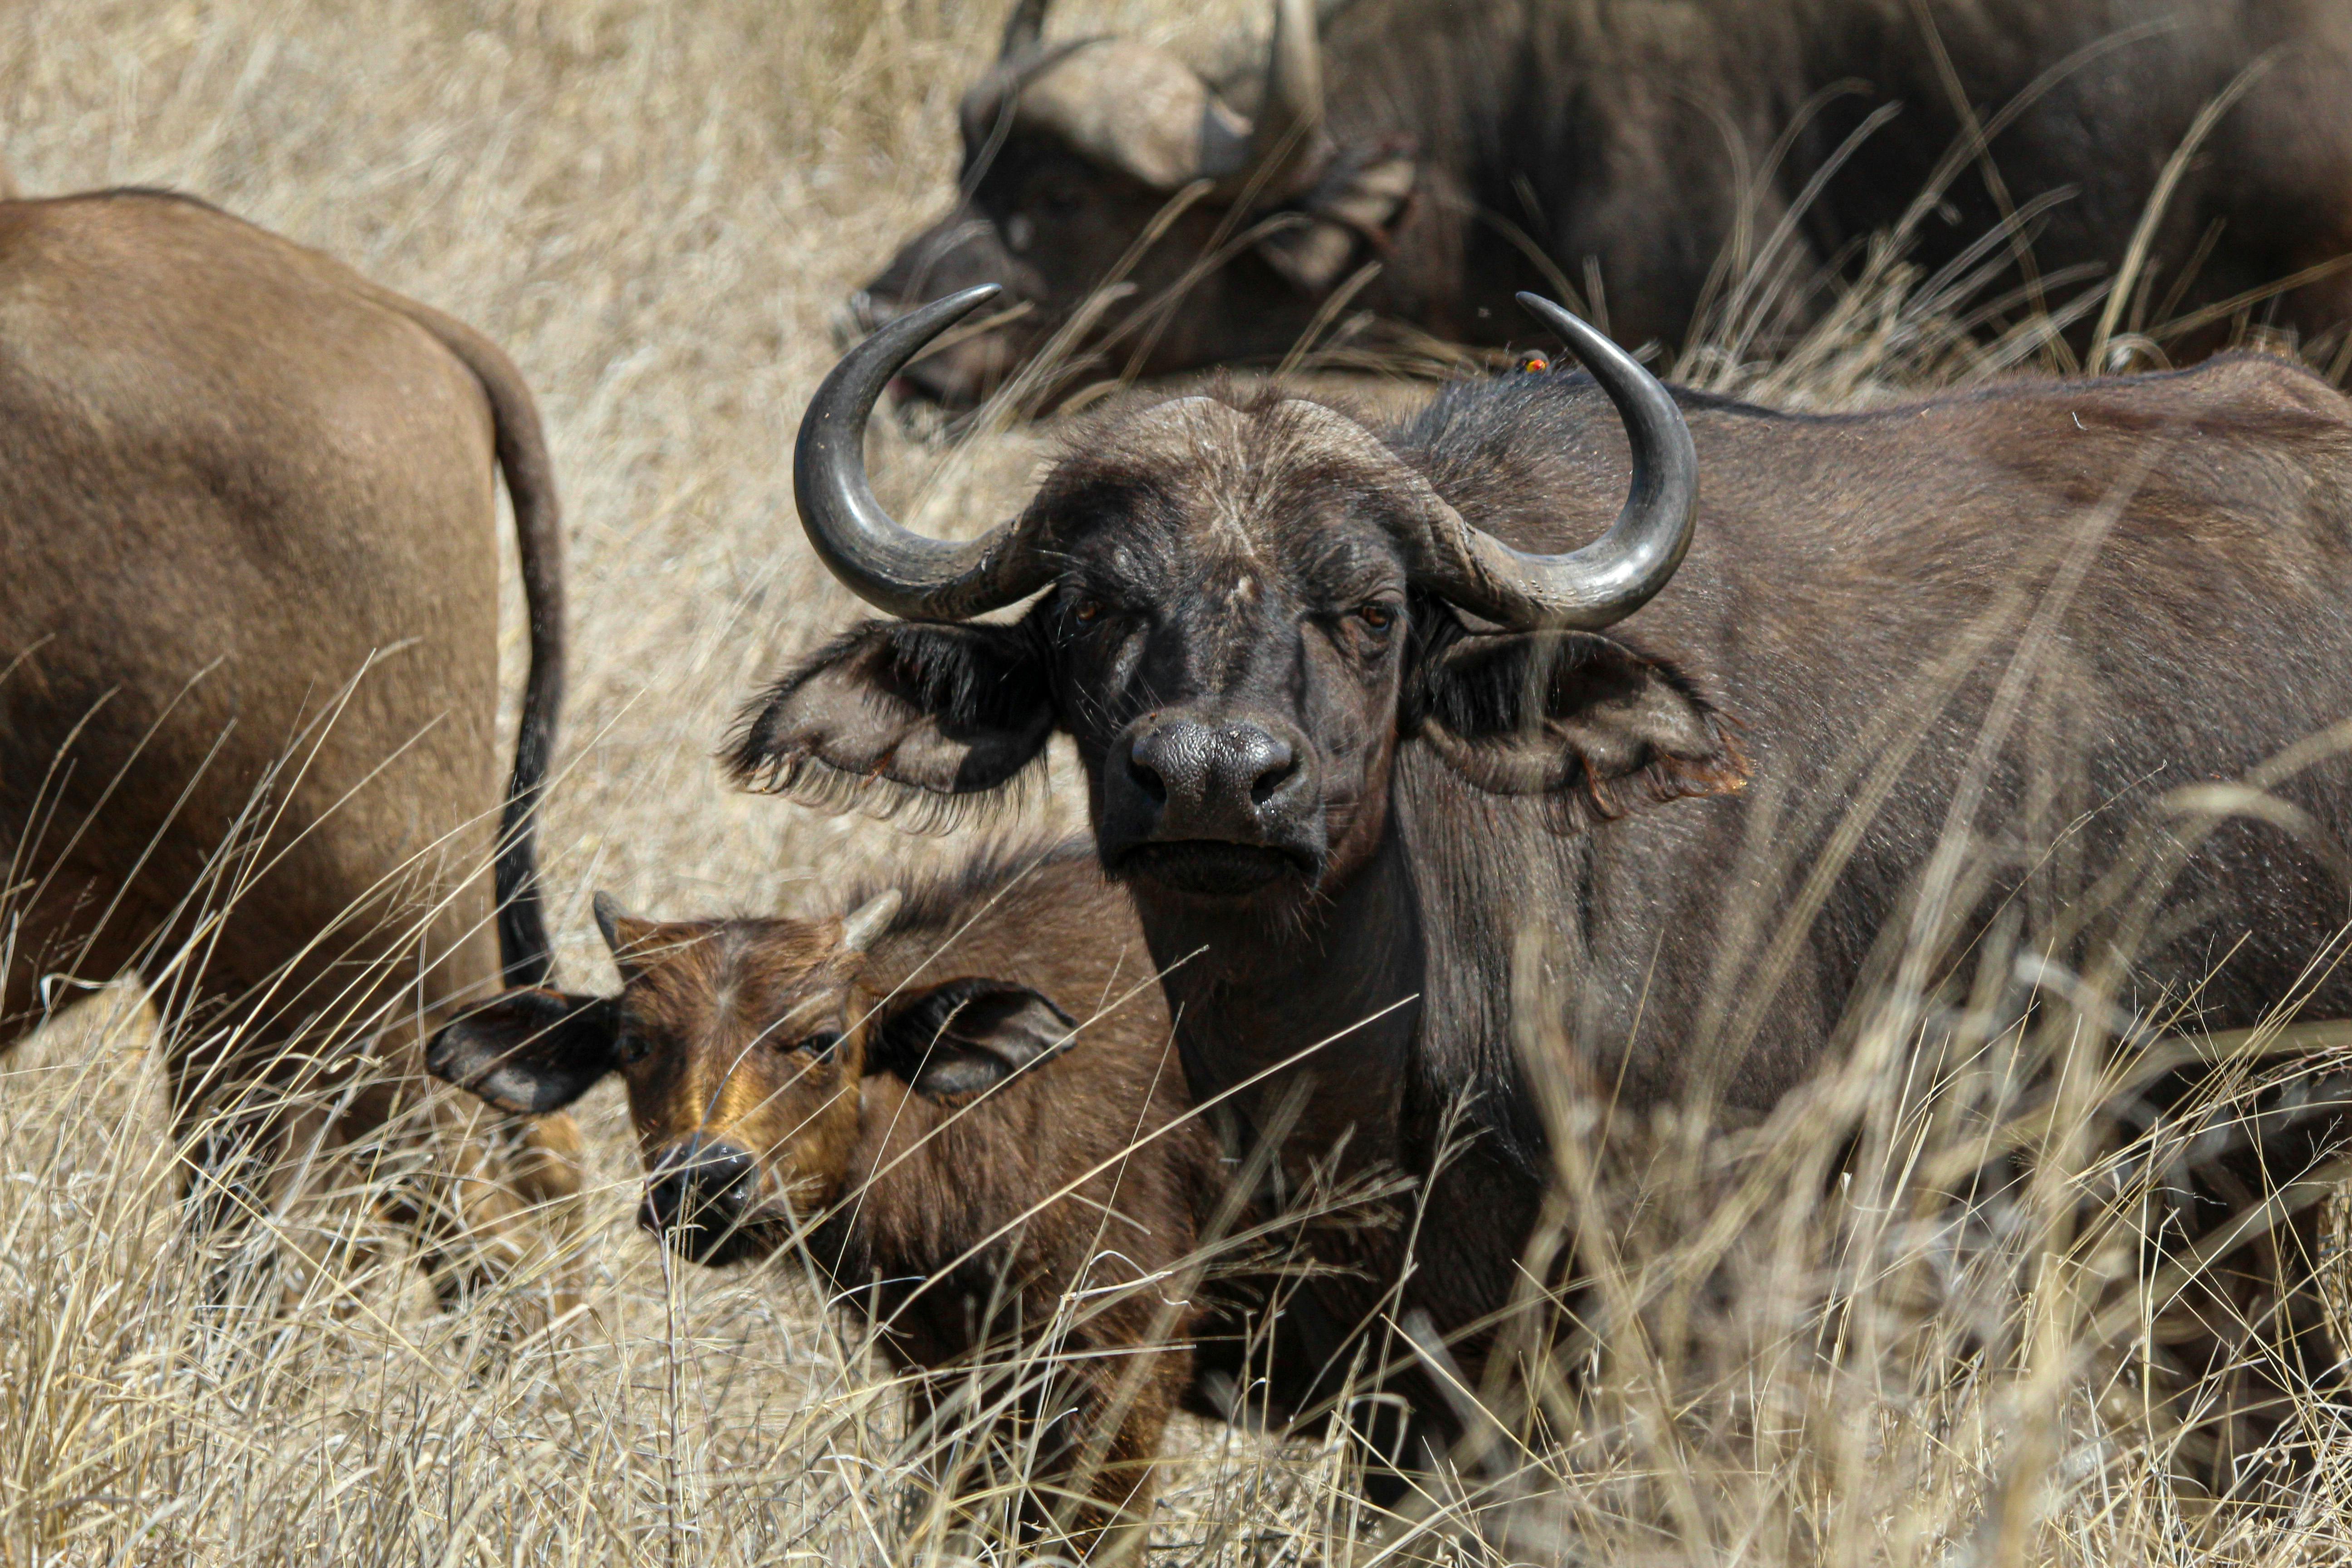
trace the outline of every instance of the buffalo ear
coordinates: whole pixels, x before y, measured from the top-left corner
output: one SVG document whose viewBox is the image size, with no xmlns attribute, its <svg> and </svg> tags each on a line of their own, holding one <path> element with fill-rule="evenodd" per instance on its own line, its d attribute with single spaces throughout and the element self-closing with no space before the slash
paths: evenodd
<svg viewBox="0 0 2352 1568">
<path fill-rule="evenodd" d="M 955 980 L 904 999 L 875 1026 L 866 1047 L 866 1070 L 893 1072 L 929 1099 L 944 1099 L 982 1091 L 1003 1082 L 1024 1068 L 1067 1047 L 1076 1023 L 1048 997 L 1017 983 L 977 977 Z"/>
<path fill-rule="evenodd" d="M 1431 653 L 1420 672 L 1420 733 L 1449 765 L 1475 786 L 1500 795 L 1551 795 L 1588 823 L 1613 819 L 1644 805 L 1737 791 L 1746 784 L 1749 766 L 1728 724 L 1674 668 L 1607 638 L 1581 633 L 1536 632 L 1461 637 Z"/>
<path fill-rule="evenodd" d="M 830 807 L 856 804 L 881 815 L 911 803 L 946 808 L 957 797 L 994 792 L 1043 756 L 1055 715 L 1045 656 L 1026 625 L 942 625 L 870 620 L 811 655 L 745 709 L 723 760 L 738 784 Z"/>
<path fill-rule="evenodd" d="M 506 1111 L 541 1115 L 568 1106 L 615 1066 L 615 1019 L 613 1000 L 525 988 L 499 994 L 436 1032 L 426 1046 L 425 1061 L 428 1071 Z"/>
<path fill-rule="evenodd" d="M 1299 203 L 1307 220 L 1272 232 L 1256 243 L 1258 253 L 1293 286 L 1309 296 L 1329 292 L 1363 242 L 1381 252 L 1411 198 L 1417 178 L 1417 161 L 1409 143 L 1392 142 L 1373 147 L 1343 149 Z"/>
</svg>

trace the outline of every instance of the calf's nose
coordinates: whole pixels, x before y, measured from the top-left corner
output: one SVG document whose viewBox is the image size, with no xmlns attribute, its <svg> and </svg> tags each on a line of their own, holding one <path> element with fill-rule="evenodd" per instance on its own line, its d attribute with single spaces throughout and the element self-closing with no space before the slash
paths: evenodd
<svg viewBox="0 0 2352 1568">
<path fill-rule="evenodd" d="M 639 1219 L 642 1227 L 659 1236 L 672 1247 L 689 1258 L 701 1259 L 729 1239 L 751 1205 L 758 1186 L 758 1166 L 750 1153 L 719 1141 L 693 1137 L 667 1147 L 653 1163 Z"/>
</svg>

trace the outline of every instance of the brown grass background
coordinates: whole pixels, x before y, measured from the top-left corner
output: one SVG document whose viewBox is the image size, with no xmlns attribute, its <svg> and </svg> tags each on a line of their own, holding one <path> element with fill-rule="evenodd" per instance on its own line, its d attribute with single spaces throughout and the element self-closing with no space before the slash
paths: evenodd
<svg viewBox="0 0 2352 1568">
<path fill-rule="evenodd" d="M 541 398 L 569 515 L 573 683 L 543 853 L 563 979 L 596 986 L 610 975 L 586 912 L 593 889 L 663 915 L 804 907 L 850 876 L 937 847 L 856 818 L 824 818 L 723 788 L 709 755 L 755 678 L 857 614 L 802 547 L 790 503 L 789 446 L 804 402 L 831 361 L 830 312 L 952 190 L 955 99 L 994 48 L 1001 0 L 0 0 L 0 147 L 28 195 L 142 184 L 189 190 L 472 321 L 508 347 Z M 786 1265 L 743 1274 L 666 1273 L 631 1222 L 636 1175 L 611 1088 L 591 1096 L 593 1320 L 476 1374 L 469 1316 L 440 1317 L 402 1270 L 319 1286 L 298 1310 L 257 1325 L 208 1326 L 174 1251 L 168 1169 L 136 995 L 117 990 L 0 1064 L 0 1563 L 870 1563 L 957 1552 L 913 1487 L 892 1389 Z M 1633 1358 L 1607 1394 L 1513 1530 L 1411 1548 L 1464 1561 L 1965 1563 L 2340 1560 L 2347 1525 L 2325 1484 L 2306 1509 L 2201 1533 L 2154 1451 L 2103 1424 L 2094 1385 L 2105 1347 L 2071 1339 L 2005 1376 L 1927 1373 L 1895 1351 L 1869 1375 L 1810 1361 L 1761 1330 L 1705 1387 L 1746 1386 L 1736 1416 L 1679 1426 L 1673 1367 Z M 1160 1562 L 1268 1564 L 1376 1559 L 1328 1450 L 1185 1425 L 1153 1536 Z M 2001 367 L 1904 317 L 1899 267 L 1878 292 L 1773 362 L 1692 363 L 1711 382 L 1813 405 L 1868 402 L 1895 381 L 1967 379 Z M 950 448 L 880 422 L 873 450 L 883 497 L 932 532 L 977 529 L 1015 508 L 1053 431 L 1025 426 Z M 1127 30 L 1212 61 L 1250 51 L 1265 21 L 1255 0 L 1062 0 L 1054 31 Z M 1070 826 L 1080 811 L 1065 767 L 1039 814 Z M 1758 1199 L 1792 1237 L 1814 1222 L 1772 1194 Z M 1787 1254 L 1817 1261 L 1853 1238 L 1837 1230 Z M 509 688 L 520 678 L 520 626 L 509 625 Z"/>
</svg>

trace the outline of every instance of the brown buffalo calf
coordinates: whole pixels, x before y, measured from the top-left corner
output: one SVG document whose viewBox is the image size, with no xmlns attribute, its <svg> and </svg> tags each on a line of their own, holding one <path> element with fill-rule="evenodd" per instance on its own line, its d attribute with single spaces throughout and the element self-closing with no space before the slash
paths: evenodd
<svg viewBox="0 0 2352 1568">
<path fill-rule="evenodd" d="M 981 859 L 906 895 L 886 890 L 840 918 L 653 922 L 622 916 L 601 896 L 596 912 L 625 983 L 615 997 L 514 990 L 439 1033 L 427 1054 L 432 1070 L 512 1112 L 542 1113 L 565 1106 L 610 1071 L 622 1074 L 649 1177 L 642 1220 L 687 1257 L 709 1264 L 767 1256 L 798 1239 L 899 1364 L 938 1373 L 983 1362 L 1003 1373 L 974 1385 L 941 1375 L 923 1384 L 929 1409 L 969 1385 L 996 1415 L 991 1439 L 1036 1447 L 1025 1480 L 1024 1528 L 1068 1531 L 1078 1550 L 1116 1555 L 1140 1544 L 1163 1423 L 1192 1384 L 1197 1244 L 1226 1191 L 1215 1141 L 1188 1111 L 1159 984 L 1127 906 L 1080 844 L 1048 854 Z"/>
</svg>

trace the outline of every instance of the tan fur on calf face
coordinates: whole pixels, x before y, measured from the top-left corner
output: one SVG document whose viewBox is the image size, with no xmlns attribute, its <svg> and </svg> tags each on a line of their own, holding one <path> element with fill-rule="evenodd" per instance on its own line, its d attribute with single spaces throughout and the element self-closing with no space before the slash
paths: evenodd
<svg viewBox="0 0 2352 1568">
<path fill-rule="evenodd" d="M 791 1214 L 807 1215 L 831 1203 L 840 1192 L 858 1135 L 858 1088 L 863 1066 L 856 981 L 863 961 L 843 945 L 839 921 L 658 922 L 625 919 L 614 922 L 615 956 L 622 971 L 620 1059 L 640 1147 L 649 1170 L 657 1167 L 666 1151 L 693 1139 L 729 1145 L 752 1156 L 760 1169 L 759 1199 L 744 1227 L 747 1239 L 772 1247 L 785 1238 Z"/>
</svg>

